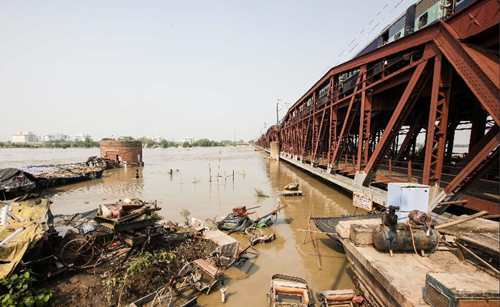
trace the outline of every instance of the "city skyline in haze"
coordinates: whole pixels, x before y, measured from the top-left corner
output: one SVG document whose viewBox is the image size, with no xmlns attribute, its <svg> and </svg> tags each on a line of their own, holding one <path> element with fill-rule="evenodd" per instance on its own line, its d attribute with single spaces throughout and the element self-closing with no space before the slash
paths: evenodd
<svg viewBox="0 0 500 307">
<path fill-rule="evenodd" d="M 57 132 L 73 135 L 81 132 L 89 134 L 96 140 L 113 136 L 160 136 L 169 140 L 187 137 L 217 139 L 254 139 L 267 127 L 276 123 L 276 104 L 279 100 L 279 119 L 284 116 L 288 108 L 310 88 L 329 68 L 348 59 L 415 1 L 324 1 L 312 2 L 290 1 L 181 1 L 160 1 L 136 2 L 131 1 L 83 2 L 49 1 L 39 2 L 0 1 L 0 37 L 3 47 L 0 52 L 0 99 L 4 116 L 0 124 L 0 140 L 7 141 L 15 131 L 32 131 L 38 134 Z"/>
</svg>

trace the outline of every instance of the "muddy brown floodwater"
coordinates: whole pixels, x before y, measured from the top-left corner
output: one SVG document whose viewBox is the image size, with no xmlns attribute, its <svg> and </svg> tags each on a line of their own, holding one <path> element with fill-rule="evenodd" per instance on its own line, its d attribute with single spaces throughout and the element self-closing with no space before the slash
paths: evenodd
<svg viewBox="0 0 500 307">
<path fill-rule="evenodd" d="M 226 271 L 228 286 L 226 304 L 221 303 L 219 291 L 215 291 L 208 296 L 201 294 L 198 300 L 200 306 L 239 306 L 243 307 L 266 306 L 266 295 L 269 289 L 271 275 L 278 273 L 298 276 L 307 280 L 314 292 L 332 289 L 353 288 L 352 272 L 341 247 L 324 235 L 316 235 L 322 269 L 318 269 L 318 259 L 309 237 L 303 245 L 304 233 L 296 229 L 306 229 L 309 215 L 320 216 L 335 216 L 354 212 L 350 196 L 312 177 L 306 173 L 284 162 L 271 161 L 267 153 L 255 151 L 253 147 L 226 147 L 222 148 L 194 148 L 144 149 L 145 166 L 139 169 L 140 179 L 135 179 L 136 167 L 105 171 L 103 178 L 44 191 L 44 196 L 52 200 L 52 210 L 54 214 L 70 214 L 94 209 L 101 204 L 125 198 L 137 197 L 146 200 L 157 200 L 162 209 L 160 213 L 167 220 L 182 222 L 183 218 L 179 213 L 185 208 L 191 212 L 191 216 L 202 220 L 227 215 L 234 206 L 261 207 L 256 210 L 256 214 L 261 216 L 275 209 L 279 199 L 279 192 L 289 182 L 298 182 L 306 197 L 284 198 L 287 208 L 280 213 L 274 226 L 265 230 L 266 234 L 274 232 L 278 238 L 271 243 L 257 245 L 256 248 L 260 254 L 255 260 L 249 261 L 241 268 L 231 268 Z M 0 168 L 42 164 L 52 164 L 85 161 L 89 156 L 98 155 L 98 149 L 0 149 Z M 254 194 L 254 187 L 262 190 L 270 197 L 258 199 Z M 243 246 L 247 245 L 246 239 L 237 234 L 232 234 Z M 210 183 L 209 169 L 213 177 Z M 171 168 L 174 175 L 168 175 Z"/>
</svg>

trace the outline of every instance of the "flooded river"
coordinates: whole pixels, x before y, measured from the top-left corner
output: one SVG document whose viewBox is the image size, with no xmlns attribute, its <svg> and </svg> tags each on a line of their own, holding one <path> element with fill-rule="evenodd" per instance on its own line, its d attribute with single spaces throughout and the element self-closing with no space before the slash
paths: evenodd
<svg viewBox="0 0 500 307">
<path fill-rule="evenodd" d="M 318 216 L 337 216 L 341 214 L 354 212 L 349 195 L 333 188 L 284 162 L 271 161 L 267 153 L 256 151 L 251 147 L 225 147 L 221 148 L 193 148 L 145 149 L 143 154 L 145 166 L 141 168 L 126 168 L 105 171 L 103 178 L 91 181 L 70 185 L 46 191 L 44 196 L 53 201 L 52 210 L 54 214 L 65 214 L 81 212 L 93 209 L 101 204 L 113 202 L 119 199 L 136 197 L 145 200 L 157 200 L 161 209 L 160 214 L 167 220 L 182 222 L 184 218 L 179 214 L 184 208 L 188 209 L 193 217 L 203 220 L 227 215 L 234 206 L 261 207 L 256 210 L 256 214 L 261 216 L 275 209 L 280 199 L 278 191 L 291 182 L 298 182 L 306 197 L 285 198 L 286 209 L 281 211 L 274 226 L 265 230 L 266 234 L 274 232 L 278 238 L 270 244 L 257 244 L 256 248 L 260 254 L 255 260 L 249 261 L 240 269 L 232 268 L 226 271 L 229 283 L 226 304 L 221 304 L 219 291 L 214 291 L 210 296 L 199 295 L 199 306 L 265 306 L 271 276 L 276 273 L 298 276 L 307 280 L 314 291 L 333 289 L 352 288 L 352 273 L 342 249 L 332 240 L 321 234 L 316 235 L 320 255 L 319 261 L 309 237 L 303 245 L 304 233 L 296 229 L 306 229 L 309 215 Z M 99 154 L 99 149 L 0 149 L 0 168 L 44 164 L 53 164 L 84 161 L 90 156 Z M 258 199 L 254 194 L 254 188 L 260 189 L 270 197 Z M 232 234 L 244 246 L 249 245 L 241 235 Z M 135 178 L 136 169 L 139 169 L 140 179 Z M 323 266 L 321 271 L 318 266 L 318 262 Z M 174 175 L 168 175 L 171 168 Z"/>
</svg>

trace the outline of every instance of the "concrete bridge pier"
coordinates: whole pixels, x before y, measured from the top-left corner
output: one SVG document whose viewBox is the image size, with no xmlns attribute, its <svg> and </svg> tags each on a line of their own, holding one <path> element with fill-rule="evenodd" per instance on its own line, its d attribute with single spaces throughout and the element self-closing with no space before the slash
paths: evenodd
<svg viewBox="0 0 500 307">
<path fill-rule="evenodd" d="M 280 155 L 280 149 L 278 140 L 270 143 L 270 155 L 271 159 L 275 159 L 278 161 L 279 161 Z"/>
</svg>

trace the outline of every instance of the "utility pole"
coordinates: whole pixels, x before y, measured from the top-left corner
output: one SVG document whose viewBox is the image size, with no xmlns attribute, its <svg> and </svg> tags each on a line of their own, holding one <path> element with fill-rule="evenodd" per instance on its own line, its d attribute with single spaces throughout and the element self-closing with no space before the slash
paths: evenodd
<svg viewBox="0 0 500 307">
<path fill-rule="evenodd" d="M 276 116 L 277 122 L 276 120 L 276 125 L 279 125 L 279 102 L 283 99 L 277 99 L 276 108 Z"/>
</svg>

